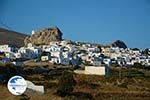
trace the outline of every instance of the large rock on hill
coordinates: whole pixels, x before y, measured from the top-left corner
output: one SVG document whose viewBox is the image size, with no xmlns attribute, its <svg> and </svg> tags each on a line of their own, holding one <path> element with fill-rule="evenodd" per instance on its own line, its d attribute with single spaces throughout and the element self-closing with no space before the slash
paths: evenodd
<svg viewBox="0 0 150 100">
<path fill-rule="evenodd" d="M 58 27 L 53 27 L 55 28 L 47 28 L 37 31 L 33 31 L 31 36 L 26 38 L 24 41 L 25 45 L 29 44 L 27 43 L 32 43 L 34 45 L 47 45 L 51 43 L 49 42 L 56 41 L 61 41 L 62 40 L 62 36 L 63 34 Z"/>
<path fill-rule="evenodd" d="M 127 47 L 127 46 L 124 42 L 120 40 L 118 40 L 114 41 L 111 45 L 113 47 L 117 47 L 126 49 Z"/>
</svg>

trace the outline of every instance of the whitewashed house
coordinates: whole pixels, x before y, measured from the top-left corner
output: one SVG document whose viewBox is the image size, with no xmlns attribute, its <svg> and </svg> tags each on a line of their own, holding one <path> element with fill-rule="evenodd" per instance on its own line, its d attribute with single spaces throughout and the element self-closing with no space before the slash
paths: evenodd
<svg viewBox="0 0 150 100">
<path fill-rule="evenodd" d="M 0 45 L 0 52 L 17 52 L 17 48 L 7 45 Z"/>
<path fill-rule="evenodd" d="M 68 51 L 72 53 L 78 50 L 75 46 L 68 44 L 70 45 L 65 45 L 65 47 L 66 47 L 70 50 Z"/>
<path fill-rule="evenodd" d="M 126 62 L 124 58 L 123 57 L 119 57 L 117 60 L 117 61 L 120 66 L 125 65 L 126 65 Z"/>
<path fill-rule="evenodd" d="M 68 58 L 61 58 L 59 59 L 60 63 L 60 64 L 65 65 L 69 65 L 70 63 L 70 59 Z"/>
<path fill-rule="evenodd" d="M 132 65 L 136 64 L 134 63 L 139 63 L 139 57 L 132 57 L 131 62 Z"/>
<path fill-rule="evenodd" d="M 102 54 L 100 53 L 98 53 L 88 52 L 88 55 L 91 57 L 98 57 Z"/>
<path fill-rule="evenodd" d="M 59 63 L 65 65 L 69 65 L 70 64 L 70 60 L 71 56 L 70 52 L 61 52 L 59 58 L 58 56 L 59 62 Z"/>
<path fill-rule="evenodd" d="M 136 55 L 141 55 L 141 54 L 140 50 L 132 50 L 132 53 Z"/>
<path fill-rule="evenodd" d="M 16 57 L 20 57 L 21 55 L 21 58 L 29 59 L 33 59 L 38 57 L 40 54 L 41 56 L 42 50 L 41 48 L 32 46 L 32 44 L 29 44 L 28 47 L 22 47 L 19 49 L 17 55 L 16 53 Z"/>
<path fill-rule="evenodd" d="M 18 53 L 14 53 L 15 58 L 19 59 L 20 58 L 22 57 L 21 53 L 17 52 Z"/>
<path fill-rule="evenodd" d="M 5 52 L 5 56 L 6 58 L 15 59 L 15 55 L 14 54 L 16 53 L 10 52 Z"/>
<path fill-rule="evenodd" d="M 90 52 L 100 52 L 100 49 L 96 47 L 90 47 L 92 48 L 88 48 L 87 51 Z"/>
<path fill-rule="evenodd" d="M 115 52 L 110 54 L 110 58 L 113 59 L 117 60 L 118 57 L 121 57 L 121 53 L 119 52 Z"/>
<path fill-rule="evenodd" d="M 103 59 L 104 58 L 98 57 L 94 57 L 94 59 L 92 59 L 92 61 L 90 63 L 95 66 L 99 66 L 102 65 Z"/>
<path fill-rule="evenodd" d="M 58 52 L 62 51 L 62 47 L 61 47 L 57 45 L 46 45 L 44 46 L 43 47 L 43 51 L 50 52 Z"/>
<path fill-rule="evenodd" d="M 51 56 L 51 59 L 48 61 L 54 64 L 60 64 L 59 61 L 58 57 Z"/>
<path fill-rule="evenodd" d="M 65 52 L 70 52 L 70 49 L 68 47 L 64 46 L 63 48 L 62 46 L 62 51 Z"/>
<path fill-rule="evenodd" d="M 147 58 L 146 61 L 145 65 L 148 66 L 150 66 L 150 59 Z"/>
<path fill-rule="evenodd" d="M 69 58 L 65 58 L 62 54 L 62 52 L 51 52 L 51 60 L 49 62 L 57 64 L 60 64 L 69 65 Z"/>
<path fill-rule="evenodd" d="M 80 56 L 83 62 L 87 61 L 91 61 L 90 57 L 87 55 L 79 55 L 78 54 L 79 58 Z"/>
<path fill-rule="evenodd" d="M 72 42 L 68 40 L 64 40 L 59 43 L 59 44 L 63 46 L 65 46 L 71 43 Z"/>
<path fill-rule="evenodd" d="M 60 43 L 57 41 L 52 41 L 48 44 L 51 46 L 52 45 L 58 45 Z"/>
<path fill-rule="evenodd" d="M 72 53 L 67 50 L 66 52 L 65 48 L 60 48 L 62 49 L 51 49 L 51 53 L 50 51 L 51 55 L 51 60 L 49 62 L 57 64 L 69 65 L 70 63 L 74 64 L 78 64 L 79 58 L 78 57 L 74 57 L 73 59 Z"/>
<path fill-rule="evenodd" d="M 102 53 L 106 56 L 110 57 L 111 52 L 110 49 L 111 48 L 102 48 Z"/>
<path fill-rule="evenodd" d="M 33 51 L 24 47 L 22 47 L 18 50 L 18 53 L 20 53 L 21 56 L 21 58 L 24 58 L 24 59 L 32 59 L 35 58 L 35 55 Z M 18 55 L 19 55 L 19 54 Z"/>
<path fill-rule="evenodd" d="M 43 51 L 50 52 L 51 54 L 51 60 L 48 62 L 59 64 L 65 64 L 66 65 L 67 64 L 68 66 L 69 62 L 69 53 L 67 52 L 63 52 L 65 48 L 63 48 L 57 45 L 53 45 L 46 47 L 46 45 L 43 49 Z"/>
<path fill-rule="evenodd" d="M 37 56 L 41 55 L 42 51 L 43 50 L 39 47 L 33 46 L 30 42 L 27 47 L 27 49 L 28 49 L 32 50 L 35 54 Z"/>
<path fill-rule="evenodd" d="M 55 52 L 50 52 L 52 57 L 55 57 L 60 58 L 62 56 L 62 52 L 57 51 Z"/>
<path fill-rule="evenodd" d="M 70 60 L 70 64 L 73 65 L 80 65 L 81 61 L 80 63 L 80 57 L 79 57 L 76 55 L 72 56 L 72 58 Z"/>
<path fill-rule="evenodd" d="M 111 59 L 109 58 L 104 58 L 103 61 L 106 65 L 110 66 L 111 62 Z"/>
</svg>

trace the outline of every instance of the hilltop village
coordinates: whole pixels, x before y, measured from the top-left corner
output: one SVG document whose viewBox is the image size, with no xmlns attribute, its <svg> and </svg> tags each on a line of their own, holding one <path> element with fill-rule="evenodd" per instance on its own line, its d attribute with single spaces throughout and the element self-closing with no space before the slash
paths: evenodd
<svg viewBox="0 0 150 100">
<path fill-rule="evenodd" d="M 33 30 L 30 36 L 20 39 L 21 36 L 15 36 L 15 39 L 6 38 L 9 39 L 18 41 L 22 44 L 24 39 L 24 46 L 14 46 L 19 43 L 16 43 L 11 45 L 6 43 L 0 45 L 0 90 L 3 92 L 0 92 L 0 96 L 2 100 L 8 100 L 12 99 L 17 100 L 33 100 L 37 99 L 56 100 L 119 100 L 124 100 L 128 99 L 135 100 L 149 100 L 150 96 L 150 60 L 150 49 L 141 50 L 137 48 L 128 48 L 126 44 L 122 41 L 118 40 L 108 45 L 95 44 L 95 43 L 80 42 L 69 40 L 63 39 L 62 36 L 63 34 L 57 26 L 53 28 L 46 28 L 38 30 Z M 45 88 L 39 91 L 39 90 L 31 88 L 31 92 L 25 92 L 25 94 L 21 96 L 14 96 L 10 94 L 6 86 L 7 82 L 11 77 L 17 75 L 21 76 L 30 81 L 34 84 L 41 86 Z M 34 94 L 31 95 L 32 90 Z M 5 32 L 0 32 L 1 33 Z"/>
<path fill-rule="evenodd" d="M 108 67 L 114 65 L 124 66 L 131 66 L 135 64 L 135 63 L 139 63 L 146 66 L 150 66 L 150 49 L 147 49 L 146 52 L 136 48 L 132 49 L 127 47 L 125 44 L 122 47 L 118 45 L 103 46 L 96 44 L 89 43 L 75 42 L 70 40 L 66 40 L 62 39 L 62 32 L 56 27 L 52 28 L 47 28 L 40 30 L 36 31 L 32 31 L 32 35 L 31 36 L 26 38 L 25 41 L 25 46 L 18 48 L 7 44 L 3 45 L 0 45 L 0 63 L 5 63 L 10 62 L 18 66 L 22 65 L 25 61 L 32 60 L 36 62 L 49 62 L 53 64 L 60 65 L 70 65 L 77 66 L 82 64 L 86 66 L 95 66 L 93 67 L 108 66 Z M 119 40 L 118 40 L 116 44 L 123 42 Z"/>
</svg>

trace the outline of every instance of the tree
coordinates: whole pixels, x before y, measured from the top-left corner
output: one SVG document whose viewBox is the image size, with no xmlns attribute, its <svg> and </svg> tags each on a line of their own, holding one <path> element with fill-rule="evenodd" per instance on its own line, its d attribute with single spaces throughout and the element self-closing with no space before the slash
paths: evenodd
<svg viewBox="0 0 150 100">
<path fill-rule="evenodd" d="M 73 77 L 73 73 L 72 72 L 64 71 L 62 75 L 59 80 L 58 85 L 57 93 L 59 96 L 63 96 L 62 97 L 67 95 L 73 91 L 73 88 L 76 84 L 76 82 Z"/>
</svg>

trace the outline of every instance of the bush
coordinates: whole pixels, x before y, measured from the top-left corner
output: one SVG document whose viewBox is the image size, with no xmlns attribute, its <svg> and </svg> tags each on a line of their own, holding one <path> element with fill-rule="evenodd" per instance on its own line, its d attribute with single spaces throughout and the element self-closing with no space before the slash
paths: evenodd
<svg viewBox="0 0 150 100">
<path fill-rule="evenodd" d="M 68 95 L 68 94 L 72 93 L 73 89 L 73 88 L 76 84 L 76 82 L 73 77 L 73 73 L 72 72 L 64 71 L 62 75 L 59 80 L 57 92 L 58 95 L 63 97 L 64 96 Z"/>
<path fill-rule="evenodd" d="M 128 83 L 124 83 L 126 82 L 122 83 L 119 85 L 118 86 L 122 88 L 127 88 Z"/>
<path fill-rule="evenodd" d="M 21 70 L 22 69 L 18 68 L 12 64 L 11 63 L 7 63 L 2 67 L 0 67 L 0 74 L 4 76 L 4 80 L 7 81 L 13 76 L 18 75 L 20 75 L 21 71 Z"/>
<path fill-rule="evenodd" d="M 144 72 L 143 72 L 136 70 L 129 69 L 128 73 L 125 75 L 127 78 L 140 77 L 144 77 Z"/>
<path fill-rule="evenodd" d="M 110 65 L 112 66 L 110 67 L 121 67 L 119 64 L 115 63 Z"/>
<path fill-rule="evenodd" d="M 145 66 L 139 63 L 133 63 L 135 64 L 131 67 L 141 69 L 145 69 Z"/>
<path fill-rule="evenodd" d="M 93 96 L 89 93 L 80 92 L 76 92 L 68 96 L 66 96 L 62 99 L 64 100 L 93 100 Z"/>
</svg>

